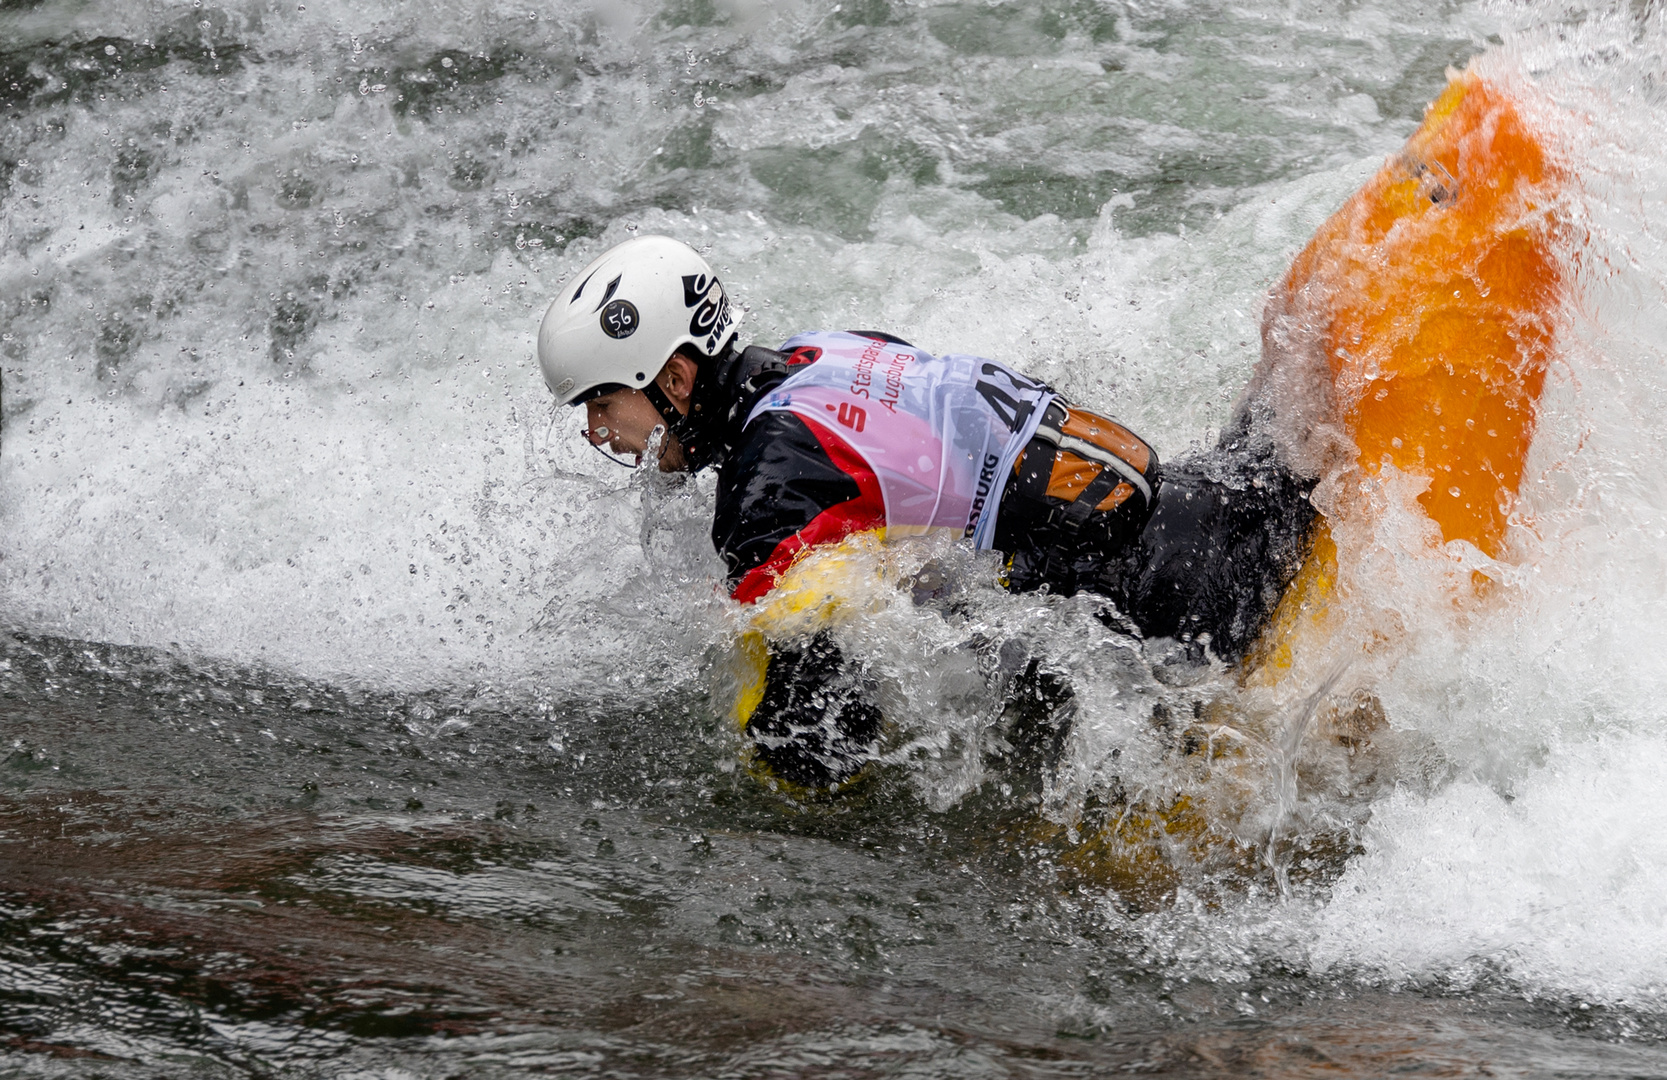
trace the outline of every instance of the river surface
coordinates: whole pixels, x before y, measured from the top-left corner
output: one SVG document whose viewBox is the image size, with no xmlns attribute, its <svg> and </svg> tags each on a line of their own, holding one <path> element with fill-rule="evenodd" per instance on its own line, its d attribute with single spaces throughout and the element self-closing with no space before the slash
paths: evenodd
<svg viewBox="0 0 1667 1080">
<path fill-rule="evenodd" d="M 1667 11 L 1662 4 L 985 0 L 338 0 L 2 0 L 0 26 L 0 1076 L 146 1077 L 1387 1075 L 1667 1076 L 1667 142 Z M 797 802 L 749 774 L 724 709 L 725 657 L 740 622 L 707 539 L 712 479 L 678 483 L 617 468 L 582 445 L 576 413 L 552 411 L 532 354 L 541 309 L 579 266 L 629 235 L 670 233 L 706 253 L 743 309 L 742 338 L 771 345 L 804 328 L 881 327 L 928 348 L 999 357 L 1142 432 L 1167 459 L 1213 440 L 1258 356 L 1262 302 L 1311 232 L 1410 135 L 1451 70 L 1468 64 L 1510 89 L 1570 179 L 1557 199 L 1571 279 L 1538 432 L 1494 591 L 1457 605 L 1452 583 L 1480 554 L 1429 549 L 1392 493 L 1352 601 L 1389 629 L 1308 707 L 1117 633 L 1082 600 L 1004 594 L 988 561 L 932 545 L 897 555 L 905 572 L 934 557 L 957 581 L 951 606 L 877 595 L 840 641 L 868 672 L 890 723 L 885 757 L 855 792 Z M 1222 821 L 1215 844 L 1122 864 L 1082 854 L 1109 807 L 1140 794 L 1184 795 Z M 1194 721 L 1240 740 L 1217 764 L 1199 766 Z"/>
</svg>

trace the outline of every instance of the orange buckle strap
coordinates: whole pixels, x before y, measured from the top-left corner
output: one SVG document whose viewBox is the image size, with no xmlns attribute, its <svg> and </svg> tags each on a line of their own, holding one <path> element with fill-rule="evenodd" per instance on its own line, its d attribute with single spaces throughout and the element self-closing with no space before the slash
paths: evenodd
<svg viewBox="0 0 1667 1080">
<path fill-rule="evenodd" d="M 1149 446 L 1122 425 L 1095 414 L 1057 403 L 1051 404 L 1019 463 L 1019 484 L 1024 495 L 1039 502 L 1043 496 L 1071 504 L 1062 511 L 1066 523 L 1081 525 L 1091 513 L 1112 511 L 1138 492 L 1147 505 L 1153 500 L 1151 474 L 1155 458 Z"/>
</svg>

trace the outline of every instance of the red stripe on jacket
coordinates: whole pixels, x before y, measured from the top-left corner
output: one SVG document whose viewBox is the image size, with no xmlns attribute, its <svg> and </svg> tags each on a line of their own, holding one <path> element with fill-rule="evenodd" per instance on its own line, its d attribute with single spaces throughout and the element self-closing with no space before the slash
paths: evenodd
<svg viewBox="0 0 1667 1080">
<path fill-rule="evenodd" d="M 885 523 L 884 501 L 877 478 L 864 459 L 831 429 L 810 418 L 797 414 L 816 438 L 835 466 L 856 482 L 860 493 L 857 497 L 827 508 L 798 531 L 779 542 L 767 561 L 746 573 L 732 590 L 732 598 L 743 603 L 752 603 L 772 590 L 780 578 L 805 549 L 819 545 L 836 543 L 853 533 L 883 527 Z"/>
</svg>

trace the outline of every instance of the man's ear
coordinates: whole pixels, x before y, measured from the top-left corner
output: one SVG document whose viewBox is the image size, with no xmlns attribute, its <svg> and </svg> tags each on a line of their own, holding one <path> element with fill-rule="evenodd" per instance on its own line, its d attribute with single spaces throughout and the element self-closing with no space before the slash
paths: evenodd
<svg viewBox="0 0 1667 1080">
<path fill-rule="evenodd" d="M 698 369 L 696 362 L 680 352 L 672 355 L 655 380 L 672 404 L 681 412 L 686 414 L 689 410 Z"/>
</svg>

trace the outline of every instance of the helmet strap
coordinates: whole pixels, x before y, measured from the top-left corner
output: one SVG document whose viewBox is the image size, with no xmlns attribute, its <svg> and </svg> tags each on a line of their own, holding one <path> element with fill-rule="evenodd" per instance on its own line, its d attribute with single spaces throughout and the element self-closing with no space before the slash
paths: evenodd
<svg viewBox="0 0 1667 1080">
<path fill-rule="evenodd" d="M 651 381 L 640 389 L 665 421 L 670 429 L 674 420 L 681 415 L 656 382 Z"/>
<path fill-rule="evenodd" d="M 665 421 L 668 433 L 676 437 L 691 472 L 721 464 L 728 452 L 728 436 L 732 429 L 736 430 L 757 392 L 754 383 L 767 367 L 770 373 L 786 370 L 776 353 L 763 349 L 739 350 L 733 339 L 720 355 L 698 359 L 696 378 L 687 414 L 679 412 L 656 382 L 651 382 L 640 389 Z M 773 367 L 759 358 L 776 361 Z M 742 380 L 746 374 L 756 377 Z"/>
<path fill-rule="evenodd" d="M 679 412 L 655 381 L 651 381 L 640 389 L 650 403 L 660 415 L 669 434 L 678 438 L 679 442 L 684 447 L 686 458 L 690 449 L 688 438 L 692 425 L 689 416 Z"/>
</svg>

